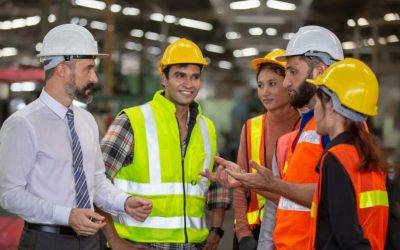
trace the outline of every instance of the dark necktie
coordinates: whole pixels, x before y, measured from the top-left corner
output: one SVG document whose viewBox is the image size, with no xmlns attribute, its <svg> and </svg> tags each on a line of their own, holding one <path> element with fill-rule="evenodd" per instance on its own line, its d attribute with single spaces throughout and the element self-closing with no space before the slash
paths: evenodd
<svg viewBox="0 0 400 250">
<path fill-rule="evenodd" d="M 68 125 L 71 133 L 72 143 L 73 165 L 73 170 L 75 183 L 76 197 L 76 204 L 78 208 L 91 208 L 86 179 L 83 167 L 83 158 L 82 151 L 79 139 L 75 129 L 74 122 L 74 114 L 72 110 L 68 108 L 67 115 Z"/>
</svg>

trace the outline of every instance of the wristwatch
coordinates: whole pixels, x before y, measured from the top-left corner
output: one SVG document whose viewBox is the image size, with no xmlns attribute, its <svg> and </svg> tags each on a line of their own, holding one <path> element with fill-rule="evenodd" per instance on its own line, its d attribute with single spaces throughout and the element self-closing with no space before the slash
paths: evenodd
<svg viewBox="0 0 400 250">
<path fill-rule="evenodd" d="M 217 234 L 220 238 L 220 239 L 223 238 L 224 234 L 224 230 L 222 228 L 218 227 L 212 227 L 208 230 L 211 232 L 213 232 Z"/>
</svg>

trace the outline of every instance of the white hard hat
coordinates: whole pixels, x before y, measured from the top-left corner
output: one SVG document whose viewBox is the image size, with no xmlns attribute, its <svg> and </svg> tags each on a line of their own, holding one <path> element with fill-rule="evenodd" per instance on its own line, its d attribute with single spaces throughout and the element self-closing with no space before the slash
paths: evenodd
<svg viewBox="0 0 400 250">
<path fill-rule="evenodd" d="M 285 55 L 277 59 L 280 60 L 285 60 L 285 57 L 292 56 L 302 55 L 311 56 L 315 56 L 319 57 L 323 60 L 325 64 L 330 65 L 334 63 L 335 61 L 339 61 L 344 59 L 342 46 L 340 41 L 334 33 L 327 29 L 320 26 L 315 26 L 311 25 L 309 26 L 305 26 L 300 28 L 296 34 L 291 38 L 287 46 Z"/>
<path fill-rule="evenodd" d="M 97 43 L 91 33 L 85 28 L 79 25 L 71 24 L 62 24 L 50 30 L 46 35 L 43 40 L 41 52 L 38 56 L 45 63 L 44 68 L 46 70 L 56 67 L 60 62 L 72 59 L 94 58 L 101 56 L 107 56 L 107 54 L 98 53 Z"/>
</svg>

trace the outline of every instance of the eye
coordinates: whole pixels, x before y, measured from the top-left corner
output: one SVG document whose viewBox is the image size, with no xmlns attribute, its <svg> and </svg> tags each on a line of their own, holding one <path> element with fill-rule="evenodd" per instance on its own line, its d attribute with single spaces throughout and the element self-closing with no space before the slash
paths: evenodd
<svg viewBox="0 0 400 250">
<path fill-rule="evenodd" d="M 196 80 L 200 79 L 200 75 L 196 75 L 198 74 L 192 76 L 192 80 Z"/>
<path fill-rule="evenodd" d="M 174 75 L 175 77 L 180 79 L 184 77 L 186 75 L 180 72 L 175 72 Z"/>
<path fill-rule="evenodd" d="M 271 81 L 270 83 L 269 81 L 269 86 L 274 87 L 272 86 L 276 86 L 277 82 L 276 84 L 276 81 Z"/>
</svg>

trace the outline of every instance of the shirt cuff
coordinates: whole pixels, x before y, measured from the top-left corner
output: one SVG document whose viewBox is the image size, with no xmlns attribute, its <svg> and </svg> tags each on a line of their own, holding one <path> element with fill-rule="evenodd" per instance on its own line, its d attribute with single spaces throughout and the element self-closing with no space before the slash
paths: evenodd
<svg viewBox="0 0 400 250">
<path fill-rule="evenodd" d="M 122 192 L 116 196 L 115 201 L 112 207 L 112 211 L 108 211 L 111 213 L 116 214 L 124 214 L 126 213 L 125 208 L 125 204 L 126 200 L 131 196 L 125 193 Z"/>
<path fill-rule="evenodd" d="M 55 206 L 53 217 L 54 224 L 59 225 L 69 225 L 69 218 L 72 207 L 59 206 Z"/>
</svg>

